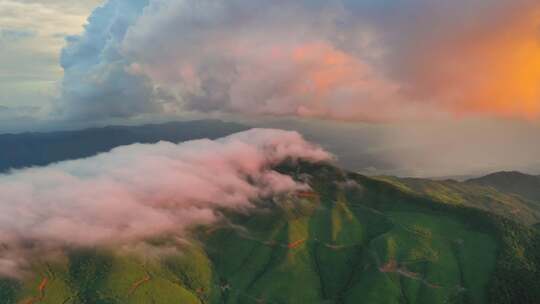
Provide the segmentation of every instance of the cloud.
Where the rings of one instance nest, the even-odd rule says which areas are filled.
[[[204,1],[153,1],[129,31],[123,43],[124,54],[133,60],[138,69],[159,85],[171,89],[178,97],[179,105],[189,110],[238,112],[246,114],[268,114],[339,118],[380,118],[387,109],[396,102],[382,103],[393,99],[397,87],[385,78],[370,62],[377,50],[369,42],[369,31],[365,30],[358,34],[361,41],[356,47],[357,54],[348,51],[339,45],[341,31],[338,22],[347,15],[339,1],[307,1],[285,2],[247,1],[238,0],[226,2]],[[360,109],[373,104],[381,104],[378,113],[369,113]],[[149,44],[157,45],[151,50],[142,46]]]
[[[159,107],[153,98],[153,86],[145,76],[132,73],[128,70],[129,61],[120,53],[119,46],[122,42],[127,30],[141,13],[144,7],[148,4],[147,0],[128,1],[118,0],[111,0],[95,10],[89,18],[83,34],[66,37],[67,46],[62,50],[61,62],[65,75],[63,80],[61,101],[57,106],[57,110],[64,117],[77,119],[94,120],[105,118],[128,117],[143,113],[156,112]]]
[[[50,113],[51,104],[58,93],[57,82],[62,79],[63,73],[58,61],[59,53],[64,45],[64,37],[57,34],[62,31],[66,35],[79,33],[90,11],[99,1],[95,0],[80,1],[58,0],[0,0],[0,93],[0,105],[11,107],[25,106],[42,108],[46,110],[43,114]],[[0,126],[0,131],[4,131],[4,127]],[[93,7],[88,7],[91,3]]]
[[[517,170],[532,174],[540,174],[540,162],[537,156],[540,152],[540,143],[536,138],[540,129],[540,125],[534,122],[519,120],[483,119],[442,120],[419,124],[415,123],[386,127],[384,132],[380,132],[379,147],[372,155],[380,160],[384,160],[387,166],[375,174],[395,174],[403,176],[433,177],[450,176],[477,176],[499,171],[510,171]]]
[[[23,29],[24,30],[10,29],[0,29],[0,46],[1,46],[5,43],[15,42],[19,40],[35,37],[36,33],[35,32],[31,30],[27,30]]]
[[[0,177],[0,265],[12,265],[8,270],[20,265],[25,249],[31,248],[30,243],[39,248],[61,248],[65,246],[85,246],[129,243],[168,233],[181,234],[187,226],[213,222],[219,218],[219,209],[246,209],[254,207],[250,202],[257,199],[305,187],[287,176],[274,171],[273,167],[286,160],[325,161],[331,159],[328,153],[304,140],[298,133],[269,129],[253,129],[216,140],[198,140],[176,144],[165,142],[149,145],[142,144],[120,147],[92,158],[63,162],[45,167],[19,170]],[[0,267],[0,274],[4,272],[5,267]],[[14,274],[10,271],[3,274]]]
[[[538,118],[540,114],[540,92],[537,87],[540,76],[540,42],[538,32],[540,25],[540,3],[532,0],[502,1],[417,1],[381,2],[377,5],[366,1],[348,1],[348,9],[356,12],[358,19],[371,24],[385,49],[384,66],[392,80],[400,84],[400,95],[407,101],[414,101],[423,105],[434,105],[442,109],[461,116],[473,114],[501,117]]]
[[[131,116],[150,111],[163,112],[188,111],[288,115],[346,120],[391,121],[459,115],[535,118],[540,114],[540,94],[537,84],[540,79],[539,4],[533,0],[502,1],[436,1],[416,0],[392,2],[371,0],[289,1],[234,0],[230,1],[156,0],[137,1],[111,0],[94,12],[83,35],[72,39],[64,52],[66,106],[73,104],[74,112],[94,116]],[[155,91],[159,88],[166,98],[161,98]]]
[[[41,110],[38,106],[10,106],[8,107],[0,105],[0,132],[7,133],[16,131],[22,129],[22,125],[23,126],[30,124],[37,126],[38,122],[34,117],[38,116]]]
[[[456,119],[451,118],[417,122],[404,122],[379,124],[335,121],[331,120],[303,119],[289,117],[280,119],[249,119],[242,122],[249,125],[268,128],[277,128],[297,131],[310,141],[318,144],[326,150],[337,156],[337,163],[348,170],[370,175],[394,175],[408,177],[440,178],[453,177],[458,178],[475,177],[499,171],[511,171],[516,170],[531,174],[540,174],[540,141],[536,139],[540,133],[540,123],[517,119],[478,118]]]

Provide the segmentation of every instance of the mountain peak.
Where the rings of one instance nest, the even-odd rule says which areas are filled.
[[[467,180],[466,183],[492,187],[500,191],[518,195],[526,199],[540,202],[540,176],[531,175],[517,171],[500,171],[502,172],[497,172],[481,177]]]
[[[498,171],[481,177],[469,179],[465,182],[472,183],[487,183],[498,182],[496,183],[502,182],[506,183],[510,182],[514,183],[519,181],[520,183],[524,180],[539,180],[539,176],[535,176],[518,171]]]

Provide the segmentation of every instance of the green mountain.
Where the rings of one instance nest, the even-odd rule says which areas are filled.
[[[515,192],[507,190],[508,186],[504,186],[501,179],[498,187],[493,186],[481,181],[491,180],[490,176],[464,182],[460,182],[453,180],[441,180],[443,181],[417,178],[401,178],[384,176],[382,177],[376,177],[378,180],[385,181],[392,184],[405,192],[423,197],[446,204],[472,207],[486,210],[528,225],[532,225],[540,222],[540,199],[536,200],[531,196],[526,194],[533,192]],[[510,178],[509,181],[515,185],[513,188],[518,188],[519,181],[517,182]],[[525,186],[522,186],[523,189],[529,189]]]
[[[491,187],[500,191],[517,195],[532,201],[540,202],[540,176],[531,175],[522,173],[520,172],[513,171],[509,172],[498,172],[482,177],[468,180],[467,183]]]
[[[32,275],[23,280],[5,279],[0,281],[0,304],[23,303],[64,304],[187,303],[424,303],[428,304],[447,303],[536,303],[540,296],[540,233],[534,229],[502,216],[472,207],[472,203],[454,203],[453,199],[435,199],[401,183],[344,172],[330,165],[282,165],[279,170],[299,179],[308,180],[314,192],[292,193],[258,202],[259,208],[251,213],[226,211],[224,221],[208,227],[193,227],[187,242],[178,242],[167,236],[146,241],[154,254],[133,254],[120,249],[104,248],[70,250],[63,255],[48,259],[37,257],[33,260]]]

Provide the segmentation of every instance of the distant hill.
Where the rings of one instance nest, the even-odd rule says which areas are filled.
[[[434,180],[418,178],[402,178],[387,176],[377,178],[377,179],[388,182],[398,187],[403,191],[452,205],[459,205],[477,208],[498,214],[529,225],[535,224],[540,222],[540,200],[533,200],[512,192],[505,192],[502,186],[500,189],[479,183],[471,182],[461,182],[453,180]]]
[[[462,205],[446,203],[416,194],[392,183],[342,171],[332,166],[300,164],[296,166],[283,165],[277,169],[294,178],[309,179],[313,193],[291,193],[258,202],[261,212],[227,212],[223,222],[210,226],[193,228],[189,242],[176,243],[166,236],[147,242],[147,246],[168,248],[167,255],[143,258],[111,248],[78,249],[56,254],[48,260],[37,256],[31,264],[30,275],[21,280],[9,279],[0,280],[0,303],[138,304],[155,303],[220,304],[291,303],[458,304],[536,304],[540,296],[540,232],[491,213]],[[171,254],[171,247],[175,247],[180,251]]]
[[[516,194],[524,198],[534,201],[540,202],[540,176],[530,175],[515,171],[510,171],[508,172],[498,172],[481,177],[467,180],[467,184],[473,184],[492,187],[503,192]]]
[[[67,131],[43,133],[0,134],[0,172],[4,172],[10,169],[45,165],[55,162],[92,156],[98,153],[108,151],[118,146],[136,143],[154,143],[160,141],[178,142],[195,139],[204,138],[214,139],[248,129],[248,127],[239,124],[225,122],[217,120],[199,120],[195,121],[175,122],[160,124],[153,124],[138,126],[114,126],[73,131]]]

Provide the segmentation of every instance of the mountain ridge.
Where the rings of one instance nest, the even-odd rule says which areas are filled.
[[[403,178],[392,176],[380,176],[375,178],[392,184],[405,191],[449,204],[464,205],[489,211],[529,225],[532,225],[540,222],[540,196],[536,197],[535,193],[540,192],[540,188],[530,187],[526,182],[524,187],[512,187],[507,184],[521,185],[522,179],[515,180],[514,176],[523,177],[528,181],[532,179],[537,180],[536,176],[530,175],[516,171],[507,172],[503,171],[490,174],[477,178],[464,181],[448,180],[438,180],[418,178]],[[497,178],[493,183],[493,177]]]
[[[176,143],[182,141],[205,138],[215,139],[249,129],[249,127],[235,123],[224,122],[219,120],[196,120],[192,121],[185,121],[133,126],[111,126],[70,131],[46,132],[33,132],[14,134],[0,134],[0,146],[6,147],[0,157],[0,174],[9,170],[35,166],[43,166],[55,162],[93,156],[101,152],[105,152],[119,146],[137,143],[153,143],[164,140]]]
[[[37,257],[32,264],[32,275],[22,281],[0,280],[0,291],[7,295],[2,304],[26,303],[39,298],[39,303],[108,304],[133,303],[168,303],[179,302],[191,304],[214,303],[357,303],[360,298],[369,303],[508,303],[533,304],[540,295],[540,269],[539,232],[495,214],[461,205],[447,204],[407,192],[388,182],[344,171],[330,165],[285,164],[276,169],[296,179],[308,180],[313,190],[305,193],[289,193],[256,202],[259,207],[251,212],[223,212],[226,220],[215,225],[194,227],[187,242],[177,244],[173,238],[163,237],[146,240],[146,244],[155,248],[177,248],[178,252],[152,258],[99,248],[69,250],[66,255],[50,260]]]
[[[499,172],[495,172],[478,178],[470,179],[466,181],[468,183],[492,187],[500,191],[517,194],[527,199],[535,201],[540,201],[540,176],[528,174],[517,171],[501,171]]]

